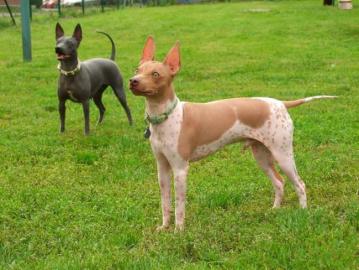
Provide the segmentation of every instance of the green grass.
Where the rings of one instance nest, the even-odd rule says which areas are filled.
[[[57,90],[57,63],[54,52],[56,16],[35,15],[32,26],[33,62],[22,63],[21,28],[7,26],[7,18],[0,19],[0,269],[196,269],[217,268],[238,269],[357,269],[359,265],[358,253],[359,207],[358,193],[359,187],[359,108],[359,2],[355,0],[352,12],[321,6],[322,1],[268,1],[151,8],[131,8],[83,17],[60,19],[67,34],[71,34],[76,23],[82,23],[84,36],[79,53],[81,59],[109,56],[110,45],[107,39],[95,32],[96,28],[112,34],[117,46],[117,60],[126,81],[131,77],[140,57],[146,36],[151,34],[156,38],[158,59],[162,59],[177,39],[182,43],[182,70],[175,80],[176,91],[181,100],[202,101],[241,96],[268,96],[286,100],[320,94],[340,95],[340,99],[314,102],[290,111],[295,124],[295,151],[298,170],[307,185],[309,209],[301,210],[291,183],[287,183],[283,208],[272,211],[273,192],[271,184],[257,167],[250,153],[240,153],[241,145],[232,145],[205,160],[192,164],[189,175],[186,232],[179,234],[154,232],[161,219],[159,189],[157,184],[155,163],[148,141],[142,139],[144,100],[126,91],[136,124],[129,128],[123,111],[110,90],[103,96],[107,114],[103,126],[94,127],[99,111],[91,104],[92,135],[84,138],[82,107],[68,102],[67,131],[63,136],[58,133]],[[254,12],[261,7],[269,12]]]

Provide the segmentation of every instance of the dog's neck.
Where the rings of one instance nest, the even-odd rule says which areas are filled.
[[[71,71],[77,68],[79,63],[79,58],[78,60],[77,55],[73,55],[75,56],[71,56],[71,58],[63,60],[60,63],[60,68],[65,71]]]
[[[164,113],[177,97],[175,93],[173,85],[171,84],[168,88],[163,91],[163,94],[158,94],[154,96],[147,96],[146,99],[146,113],[151,116],[158,115]]]

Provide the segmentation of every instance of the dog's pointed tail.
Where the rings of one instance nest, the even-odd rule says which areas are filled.
[[[96,32],[104,35],[108,37],[111,43],[112,47],[112,49],[110,59],[114,61],[115,60],[116,52],[115,45],[113,40],[110,35],[104,32],[100,31],[96,31]]]
[[[337,96],[319,95],[321,96],[317,96],[309,97],[305,98],[291,101],[282,101],[286,108],[290,108],[298,106],[311,101],[318,99],[328,99],[337,98]]]

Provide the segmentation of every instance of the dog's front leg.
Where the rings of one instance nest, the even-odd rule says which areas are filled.
[[[60,122],[60,131],[62,134],[65,130],[65,118],[66,108],[65,104],[66,100],[62,99],[60,99],[59,102],[59,106]]]
[[[158,179],[160,188],[161,196],[162,219],[162,225],[158,227],[157,226],[157,231],[159,231],[164,230],[168,228],[170,223],[171,201],[171,169],[170,165],[165,157],[161,154],[157,154],[156,157],[157,161]]]
[[[84,133],[85,135],[89,135],[90,128],[89,125],[90,125],[89,122],[89,100],[87,100],[82,102],[84,115],[85,124],[85,128]]]
[[[176,231],[183,231],[184,229],[185,214],[186,192],[186,186],[188,170],[189,165],[187,163],[182,166],[178,168],[174,169],[175,191],[176,200],[175,209],[176,227]]]

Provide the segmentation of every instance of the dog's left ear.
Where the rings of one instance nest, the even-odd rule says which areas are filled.
[[[180,69],[181,64],[180,61],[180,44],[178,40],[176,43],[171,49],[167,55],[163,62],[164,64],[169,66],[171,73],[174,76]]]
[[[79,24],[77,24],[73,33],[73,37],[77,40],[78,44],[77,46],[79,46],[80,43],[82,39],[82,32],[81,25]]]
[[[60,24],[58,23],[57,23],[55,28],[55,32],[56,40],[63,36],[64,36],[64,31]]]

